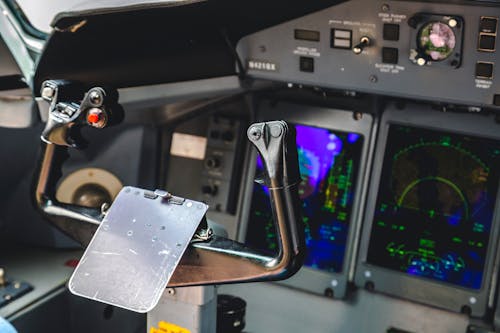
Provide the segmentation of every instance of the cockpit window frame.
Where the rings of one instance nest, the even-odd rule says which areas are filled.
[[[20,25],[24,32],[28,35],[35,38],[42,40],[46,40],[49,36],[49,34],[40,30],[33,25],[28,18],[25,13],[16,0],[4,0],[5,5],[6,5]]]

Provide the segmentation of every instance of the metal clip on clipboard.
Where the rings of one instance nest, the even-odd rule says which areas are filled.
[[[249,139],[261,155],[266,171],[274,220],[278,237],[279,251],[277,257],[270,257],[235,241],[212,234],[206,223],[205,213],[208,207],[202,203],[173,196],[163,191],[149,191],[132,187],[124,187],[109,209],[94,209],[60,203],[55,198],[55,185],[61,174],[61,167],[67,157],[67,148],[84,146],[78,129],[84,126],[103,128],[118,122],[123,114],[118,104],[116,91],[102,88],[93,88],[84,93],[81,87],[70,82],[50,80],[42,85],[42,97],[50,103],[49,120],[42,135],[43,158],[40,163],[35,197],[38,207],[51,223],[83,245],[89,245],[70,282],[70,289],[77,294],[141,312],[147,312],[155,305],[166,286],[172,287],[277,280],[291,276],[301,267],[305,250],[304,235],[301,227],[300,206],[297,189],[300,180],[294,130],[281,120],[250,125],[247,134]]]

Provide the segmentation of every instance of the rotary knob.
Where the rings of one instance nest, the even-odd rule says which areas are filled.
[[[205,163],[206,167],[210,169],[215,169],[220,167],[221,165],[221,161],[218,157],[212,156],[205,161]]]
[[[218,191],[218,186],[216,185],[205,185],[203,186],[202,187],[202,193],[206,195],[214,196],[217,195]]]

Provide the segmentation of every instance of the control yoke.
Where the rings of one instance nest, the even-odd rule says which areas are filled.
[[[301,227],[300,206],[297,189],[300,179],[294,128],[289,126],[283,120],[252,124],[247,131],[248,138],[257,149],[262,158],[266,170],[274,221],[277,233],[279,248],[277,257],[271,257],[235,241],[218,236],[212,233],[204,217],[167,286],[172,287],[286,279],[293,274],[302,266],[305,250],[304,234]],[[67,151],[70,147],[84,149],[86,144],[79,131],[82,127],[87,126],[102,129],[118,123],[123,119],[123,111],[119,104],[117,90],[95,87],[87,91],[80,85],[68,81],[48,80],[43,83],[41,90],[42,98],[50,104],[48,120],[41,137],[42,143],[42,156],[39,166],[35,197],[38,208],[47,219],[60,230],[83,245],[88,245],[99,225],[105,218],[109,205],[105,204],[99,209],[80,206],[58,202],[55,196],[56,185],[62,174],[62,165],[69,155]]]

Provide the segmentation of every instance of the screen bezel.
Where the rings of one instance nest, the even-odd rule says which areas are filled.
[[[458,312],[463,311],[465,306],[469,307],[472,315],[480,316],[485,314],[487,308],[492,306],[493,296],[495,287],[492,278],[497,257],[497,252],[496,248],[499,230],[499,205],[495,205],[482,282],[481,289],[474,290],[443,282],[410,275],[371,264],[367,262],[369,244],[383,166],[390,125],[400,125],[472,136],[493,139],[500,139],[500,128],[495,123],[493,116],[481,116],[468,114],[448,113],[444,114],[424,106],[410,105],[401,110],[390,104],[385,111],[381,119],[373,162],[370,186],[373,190],[368,193],[360,248],[355,275],[355,284],[361,287],[367,287],[374,290]]]
[[[278,283],[324,296],[326,289],[331,289],[334,298],[342,298],[346,295],[348,281],[352,281],[354,273],[354,266],[355,250],[358,246],[357,240],[359,239],[360,225],[365,197],[367,164],[369,160],[368,156],[374,136],[375,126],[374,118],[369,114],[363,114],[361,119],[355,120],[351,111],[305,105],[292,104],[283,102],[272,105],[263,100],[257,111],[257,121],[264,121],[278,119],[282,119],[294,124],[309,126],[344,132],[354,132],[363,136],[363,142],[358,173],[359,177],[355,189],[355,193],[349,225],[349,230],[342,272],[337,273],[327,272],[310,268],[304,266],[292,277]],[[248,225],[256,164],[256,152],[253,148],[246,157],[246,177],[241,218],[241,223],[238,230],[238,240],[244,243]]]

